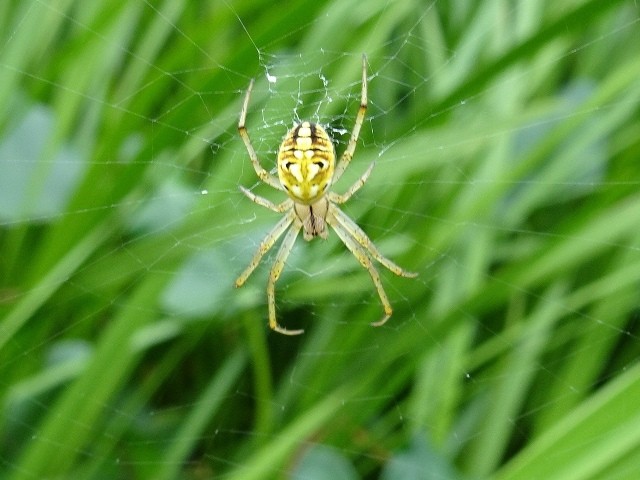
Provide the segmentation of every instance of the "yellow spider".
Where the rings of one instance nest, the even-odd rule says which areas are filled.
[[[287,192],[289,198],[278,204],[256,195],[243,187],[239,189],[252,201],[271,210],[285,215],[262,241],[248,266],[235,281],[235,287],[241,287],[259,264],[262,258],[282,235],[287,231],[270,272],[267,287],[269,322],[270,328],[280,333],[291,335],[301,334],[304,330],[288,330],[278,325],[275,310],[275,284],[283,269],[287,258],[301,229],[305,240],[309,241],[317,236],[326,239],[328,235],[327,224],[331,226],[342,241],[362,265],[368,270],[384,308],[384,317],[371,325],[379,326],[385,323],[392,314],[392,309],[372,259],[376,260],[396,275],[411,278],[418,274],[406,271],[382,255],[363,230],[336,206],[344,203],[365,184],[374,166],[373,162],[360,178],[342,195],[330,191],[330,186],[339,180],[352,159],[367,107],[367,84],[366,55],[362,56],[362,85],[360,105],[349,142],[337,165],[335,161],[335,150],[331,139],[322,126],[304,120],[288,132],[279,148],[277,162],[278,178],[263,168],[251,143],[245,124],[253,80],[247,90],[238,125],[239,133],[245,144],[256,173],[263,182],[276,189]]]

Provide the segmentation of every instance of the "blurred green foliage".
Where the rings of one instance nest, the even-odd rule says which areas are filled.
[[[60,478],[397,479],[625,479],[640,471],[640,323],[640,161],[640,46],[638,5],[621,1],[390,1],[262,2],[25,0],[0,5],[0,416],[0,479]],[[260,268],[240,291],[232,283],[277,217],[247,200],[236,188],[242,184],[279,201],[277,194],[259,185],[236,129],[242,96],[252,76],[257,79],[248,117],[249,132],[265,166],[270,169],[281,137],[297,117],[328,123],[341,152],[357,110],[361,52],[368,54],[370,108],[345,185],[376,160],[375,173],[345,208],[392,259],[421,275],[415,280],[382,276],[396,311],[384,328],[369,327],[382,313],[368,275],[336,239],[297,246],[276,292],[280,325],[307,330],[303,337],[285,338],[266,328],[265,267]]]

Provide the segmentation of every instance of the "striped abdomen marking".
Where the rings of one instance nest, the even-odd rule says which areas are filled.
[[[333,143],[324,128],[314,123],[304,121],[289,131],[285,137],[278,152],[278,175],[281,183],[293,200],[305,204],[312,204],[324,195],[330,186],[335,166],[335,155]]]

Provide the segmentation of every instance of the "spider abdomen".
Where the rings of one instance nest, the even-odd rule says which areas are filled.
[[[304,121],[297,125],[288,132],[279,149],[277,162],[279,179],[288,194],[294,201],[309,205],[315,202],[325,194],[331,183],[335,165],[335,153],[332,141],[325,129],[319,125],[311,122]]]

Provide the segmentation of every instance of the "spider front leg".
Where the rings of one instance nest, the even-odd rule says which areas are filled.
[[[347,215],[336,206],[332,205],[331,211],[330,211],[334,229],[338,226],[353,240],[363,248],[368,253],[385,267],[396,275],[408,278],[414,278],[418,276],[418,273],[405,270],[383,255],[362,229]]]
[[[282,272],[287,258],[291,251],[302,225],[294,211],[290,210],[272,229],[261,242],[250,263],[247,267],[235,281],[235,287],[238,288],[242,286],[257,267],[264,255],[268,252],[287,229],[289,229],[277,254],[276,259],[271,269],[267,286],[267,293],[269,317],[269,325],[271,329],[283,334],[290,335],[302,334],[305,330],[289,330],[279,326],[276,319],[275,302],[275,284]],[[278,212],[286,206],[290,207],[291,199],[277,205],[262,197],[257,196],[242,187],[241,189],[252,201]]]
[[[289,330],[279,326],[276,319],[275,290],[275,284],[283,270],[286,260],[292,249],[298,234],[302,226],[301,222],[296,217],[293,224],[287,233],[284,238],[273,265],[271,269],[267,285],[268,308],[269,314],[269,324],[270,328],[280,333],[288,335],[296,335],[304,333],[304,329],[294,330]]]
[[[371,325],[376,326],[381,326],[389,319],[393,312],[393,310],[382,284],[379,274],[377,270],[363,248],[351,236],[347,231],[342,228],[340,224],[334,222],[334,219],[327,217],[329,222],[338,236],[360,263],[360,264],[367,269],[373,281],[380,299],[382,303],[385,314],[382,319],[376,322],[372,322]]]
[[[275,243],[291,224],[296,217],[292,211],[291,214],[285,216],[278,222],[262,241],[247,267],[235,281],[235,287],[238,288],[244,284],[251,274],[260,263],[262,258],[272,247]]]

